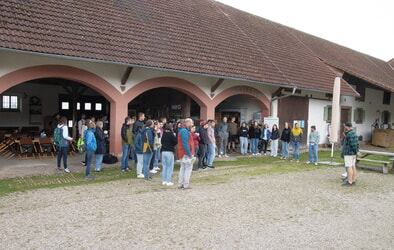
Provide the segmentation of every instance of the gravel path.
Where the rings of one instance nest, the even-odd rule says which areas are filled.
[[[220,181],[220,177],[231,175],[231,168],[193,172],[191,182],[193,190],[179,190],[174,187],[162,187],[158,176],[151,182],[136,179],[71,187],[15,193],[0,199],[0,249],[241,249],[393,249],[394,217],[394,209],[393,175],[359,171],[358,186],[349,188],[341,187],[340,175],[343,171],[343,167],[336,167],[295,173],[252,176],[232,175],[231,178]],[[212,182],[206,181],[206,177],[215,175],[218,181]]]

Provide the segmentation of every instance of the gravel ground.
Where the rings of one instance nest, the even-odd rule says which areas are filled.
[[[341,187],[340,175],[343,171],[343,167],[335,167],[302,172],[254,176],[231,175],[233,167],[193,172],[191,182],[192,190],[179,190],[175,187],[163,187],[157,174],[151,182],[135,179],[79,186],[14,193],[0,199],[0,249],[260,249],[393,249],[394,243],[394,209],[393,174],[359,171],[358,180],[356,187]],[[217,181],[213,182],[203,181],[206,176],[216,176]],[[176,172],[173,180],[177,179]]]

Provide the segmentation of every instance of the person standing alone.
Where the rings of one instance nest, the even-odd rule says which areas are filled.
[[[320,141],[320,136],[318,131],[316,131],[316,126],[312,125],[314,126],[311,126],[311,131],[309,135],[309,145],[308,160],[307,164],[314,162],[315,165],[318,165],[318,145]]]
[[[344,129],[346,136],[346,138],[344,146],[344,160],[348,175],[347,178],[348,178],[346,183],[342,184],[342,186],[353,186],[357,183],[355,182],[356,178],[356,162],[357,156],[361,156],[361,153],[359,151],[359,146],[358,137],[353,128],[351,123],[349,122],[348,122],[344,124]]]

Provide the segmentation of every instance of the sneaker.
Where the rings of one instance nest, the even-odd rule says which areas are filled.
[[[340,179],[343,181],[346,182],[348,181],[347,177],[345,177]]]
[[[168,186],[173,186],[175,184],[171,182],[167,182],[166,186],[167,185]]]
[[[342,174],[342,177],[347,177],[347,173],[346,172]]]
[[[352,184],[351,184],[348,182],[345,183],[340,186],[344,186],[349,187],[354,185]]]
[[[213,166],[208,166],[208,168],[215,169],[215,167]]]
[[[316,162],[313,164],[316,166],[319,164]]]
[[[62,171],[62,168],[60,167],[57,168],[58,171]]]
[[[261,155],[261,153],[257,153],[256,155]]]
[[[72,172],[67,168],[66,169],[65,167],[64,172],[68,173]]]
[[[296,160],[297,163],[299,163],[299,160]]]
[[[122,169],[121,171],[125,173],[128,172],[127,169]]]
[[[153,169],[149,171],[151,172],[150,173],[154,174],[158,172],[157,171]]]
[[[160,168],[158,167],[154,167],[153,170],[160,171]]]
[[[84,166],[86,166],[86,162],[82,161],[81,164]]]
[[[167,185],[167,182],[162,182],[162,185],[165,186]]]
[[[127,167],[126,166],[126,170],[127,172],[131,170],[131,168]]]
[[[188,186],[187,187],[183,187],[183,189],[192,189],[192,187]]]
[[[217,157],[221,158],[223,156],[221,154]]]
[[[95,170],[97,169],[93,170],[98,173],[102,172],[102,170]]]
[[[144,174],[140,174],[136,176],[138,177],[136,178],[144,178]]]
[[[85,177],[85,179],[89,180],[93,180],[96,178],[93,176],[89,175]]]
[[[264,153],[264,156],[266,156],[266,153]]]
[[[307,162],[306,163],[306,164],[310,164],[312,162],[309,161]]]
[[[227,158],[229,156],[226,154],[223,156]]]
[[[153,180],[150,178],[145,178],[144,180],[149,181]]]

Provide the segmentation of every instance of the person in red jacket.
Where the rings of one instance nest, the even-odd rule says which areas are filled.
[[[193,166],[195,160],[194,155],[195,154],[194,149],[194,142],[190,132],[190,130],[193,125],[193,119],[187,118],[182,125],[179,126],[178,133],[178,157],[181,162],[181,167],[179,173],[178,188],[185,189],[192,189],[189,185],[190,178]]]

